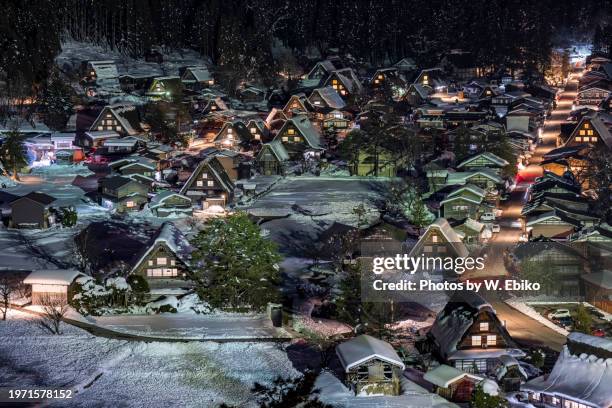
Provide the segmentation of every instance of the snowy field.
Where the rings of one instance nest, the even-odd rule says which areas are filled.
[[[36,319],[20,312],[11,311],[6,322],[0,322],[0,381],[3,386],[21,386],[59,387],[72,389],[77,393],[69,405],[61,401],[52,406],[73,407],[160,407],[183,406],[214,407],[223,402],[243,407],[256,406],[250,391],[253,382],[270,383],[277,375],[292,376],[298,375],[280,345],[269,343],[229,343],[221,344],[204,342],[182,343],[153,343],[132,342],[95,337],[79,329],[64,325],[65,334],[61,336],[48,335],[36,326]]]
[[[280,329],[272,327],[270,319],[263,315],[246,315],[220,314],[204,315],[188,313],[180,313],[176,314],[166,313],[161,315],[133,316],[124,315],[112,316],[88,317],[88,319],[93,321],[96,325],[117,331],[133,334],[169,338],[175,338],[195,340],[206,339],[231,339],[288,337],[287,333]]]
[[[281,245],[283,252],[296,255],[301,252],[296,248],[287,248],[285,244],[290,242],[297,247],[302,243],[309,241],[334,222],[356,225],[358,220],[352,210],[362,203],[366,210],[365,218],[371,221],[378,219],[379,213],[376,207],[376,201],[380,199],[380,191],[388,179],[370,179],[331,177],[296,177],[285,179],[279,182],[267,193],[255,201],[246,211],[258,216],[286,216],[286,218],[276,219],[263,223],[262,227],[270,232],[270,237]]]

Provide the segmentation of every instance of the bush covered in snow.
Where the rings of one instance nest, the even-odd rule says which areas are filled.
[[[142,297],[136,296],[144,289],[149,289],[147,284],[145,288],[139,279],[126,279],[122,277],[109,278],[105,282],[101,282],[89,276],[84,276],[77,279],[74,286],[71,290],[70,299],[70,304],[80,313],[84,315],[93,315],[95,316],[105,314],[110,310],[116,313],[128,312],[132,306],[138,306],[142,301]],[[129,282],[133,282],[134,286],[131,286]]]

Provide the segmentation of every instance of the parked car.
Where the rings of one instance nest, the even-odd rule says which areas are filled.
[[[495,233],[499,233],[500,231],[500,225],[498,224],[493,224],[491,228],[492,232]]]
[[[553,319],[553,322],[567,330],[572,330],[574,322],[572,318],[570,317],[560,317],[562,318],[557,318]]]
[[[592,331],[592,335],[598,337],[604,337],[606,336],[606,332],[603,329],[599,328]]]
[[[593,307],[587,307],[587,310],[594,316],[598,318],[603,319],[605,318],[605,316],[602,312],[597,309]]]
[[[485,212],[487,213],[483,213],[480,217],[480,220],[486,222],[490,222],[495,220],[495,214],[491,212]]]
[[[569,310],[567,309],[558,309],[554,311],[549,313],[549,318],[552,319],[571,318],[571,314]]]

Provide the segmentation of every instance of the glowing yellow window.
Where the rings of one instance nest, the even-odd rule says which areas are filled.
[[[587,135],[592,136],[594,134],[592,129],[587,131]]]
[[[428,81],[428,75],[424,75],[423,78],[424,81]]]
[[[598,140],[598,138],[596,137],[592,137],[590,138],[591,142],[597,142]]]
[[[290,135],[294,135],[295,134],[295,130],[293,128],[289,128],[291,129],[288,129],[287,133]]]
[[[302,141],[301,137],[297,136],[295,137],[294,137],[293,141],[297,143],[301,142]]]
[[[585,129],[589,129],[589,125],[590,127],[589,123],[585,123],[583,127]]]
[[[581,142],[582,141],[582,137],[575,137],[575,139],[577,142]]]
[[[332,82],[333,85],[337,85],[338,84],[338,80],[337,79],[333,79]]]
[[[378,79],[381,80],[385,79],[384,78],[384,77],[381,73],[379,76],[378,74]]]
[[[288,137],[287,136],[283,136],[282,139],[283,142],[287,142],[288,141]]]
[[[586,135],[586,131],[585,130],[581,130],[580,129],[579,134],[582,136]]]

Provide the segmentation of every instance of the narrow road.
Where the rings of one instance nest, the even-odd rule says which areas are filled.
[[[520,178],[524,180],[510,195],[510,199],[502,204],[503,216],[500,220],[501,232],[493,239],[494,253],[498,254],[502,253],[502,248],[512,246],[517,242],[520,231],[518,220],[522,208],[526,200],[526,192],[533,179],[542,175],[543,170],[540,164],[545,154],[556,147],[556,139],[560,131],[560,127],[571,111],[571,106],[576,94],[577,84],[577,77],[572,74],[557,103],[557,107],[552,111],[544,126],[541,142],[533,153],[529,166],[519,172]],[[482,293],[485,298],[495,309],[500,320],[505,323],[508,330],[514,339],[523,345],[536,346],[547,346],[559,352],[567,340],[564,336],[547,327],[509,306],[500,298],[499,293],[492,292]],[[499,262],[495,262],[496,270]]]

